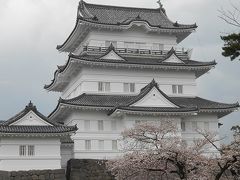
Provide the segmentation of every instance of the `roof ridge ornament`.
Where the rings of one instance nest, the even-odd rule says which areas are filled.
[[[160,8],[162,9],[163,7],[163,3],[162,5],[161,0],[158,0],[157,3],[158,3]]]
[[[166,11],[163,6],[162,2],[161,1],[163,0],[158,0],[157,3],[159,4],[159,8],[166,16]]]
[[[115,47],[114,47],[113,43],[110,43],[110,46],[108,48],[108,52],[113,51],[111,50],[115,51]]]
[[[94,18],[94,17],[88,10],[85,5],[85,2],[82,0],[79,2],[78,11],[78,17],[90,18]]]
[[[37,110],[36,105],[35,107],[30,99],[30,101],[28,105],[27,105],[25,109],[28,110]]]

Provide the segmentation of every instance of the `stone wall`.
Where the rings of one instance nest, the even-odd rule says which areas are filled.
[[[65,170],[64,169],[60,169],[58,170],[41,170],[23,171],[11,171],[13,172],[0,171],[0,180],[66,180],[65,174]]]
[[[68,161],[67,171],[66,174],[67,180],[115,180],[114,176],[110,175],[112,174],[106,170],[106,167],[105,162],[107,161],[99,160],[82,160],[72,159]]]

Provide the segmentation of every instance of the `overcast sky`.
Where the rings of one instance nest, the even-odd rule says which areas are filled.
[[[0,120],[6,120],[24,108],[31,99],[34,103],[43,114],[48,115],[56,107],[59,94],[50,92],[50,94],[43,89],[44,84],[49,84],[53,78],[53,74],[57,66],[65,63],[67,59],[67,53],[59,53],[56,49],[56,45],[63,43],[71,32],[75,25],[78,2],[78,0],[0,0],[0,63],[1,67],[0,76]],[[220,20],[218,10],[222,8],[230,9],[229,0],[162,0],[164,6],[170,19],[182,23],[191,24],[196,22],[199,27],[196,32],[191,35],[183,42],[179,46],[194,49],[193,59],[203,61],[209,61],[216,60],[218,64],[211,72],[201,77],[198,81],[199,96],[220,102],[233,103],[240,100],[240,61],[231,62],[226,58],[221,56],[221,48],[223,44],[219,36],[239,30],[232,27]],[[93,3],[126,6],[158,8],[157,0],[86,0],[86,2]],[[240,124],[240,113],[238,112],[221,119],[224,125],[221,129],[223,135],[228,133],[232,125]],[[232,0],[231,2],[240,7],[239,0]]]

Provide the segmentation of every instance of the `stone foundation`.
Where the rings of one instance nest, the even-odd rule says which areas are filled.
[[[65,170],[64,169],[60,169],[58,170],[40,170],[22,171],[11,171],[13,172],[0,171],[0,180],[66,180],[65,174]]]
[[[66,174],[67,180],[115,180],[114,176],[110,175],[112,174],[106,170],[106,167],[105,162],[107,161],[99,160],[81,160],[73,159],[69,161],[68,160],[67,172]]]

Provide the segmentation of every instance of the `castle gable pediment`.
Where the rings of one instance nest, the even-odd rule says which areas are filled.
[[[11,127],[11,125],[18,126],[51,126],[53,125],[47,122],[32,111],[29,111],[27,114],[18,120],[10,124]]]
[[[160,92],[159,91],[156,87],[153,87],[146,95],[130,106],[143,107],[170,107],[174,108],[179,107],[177,106],[169,100]]]
[[[124,59],[113,50],[110,51],[105,55],[100,58],[100,59],[109,60],[117,60],[120,61],[118,60],[122,61],[120,60],[124,61]]]

